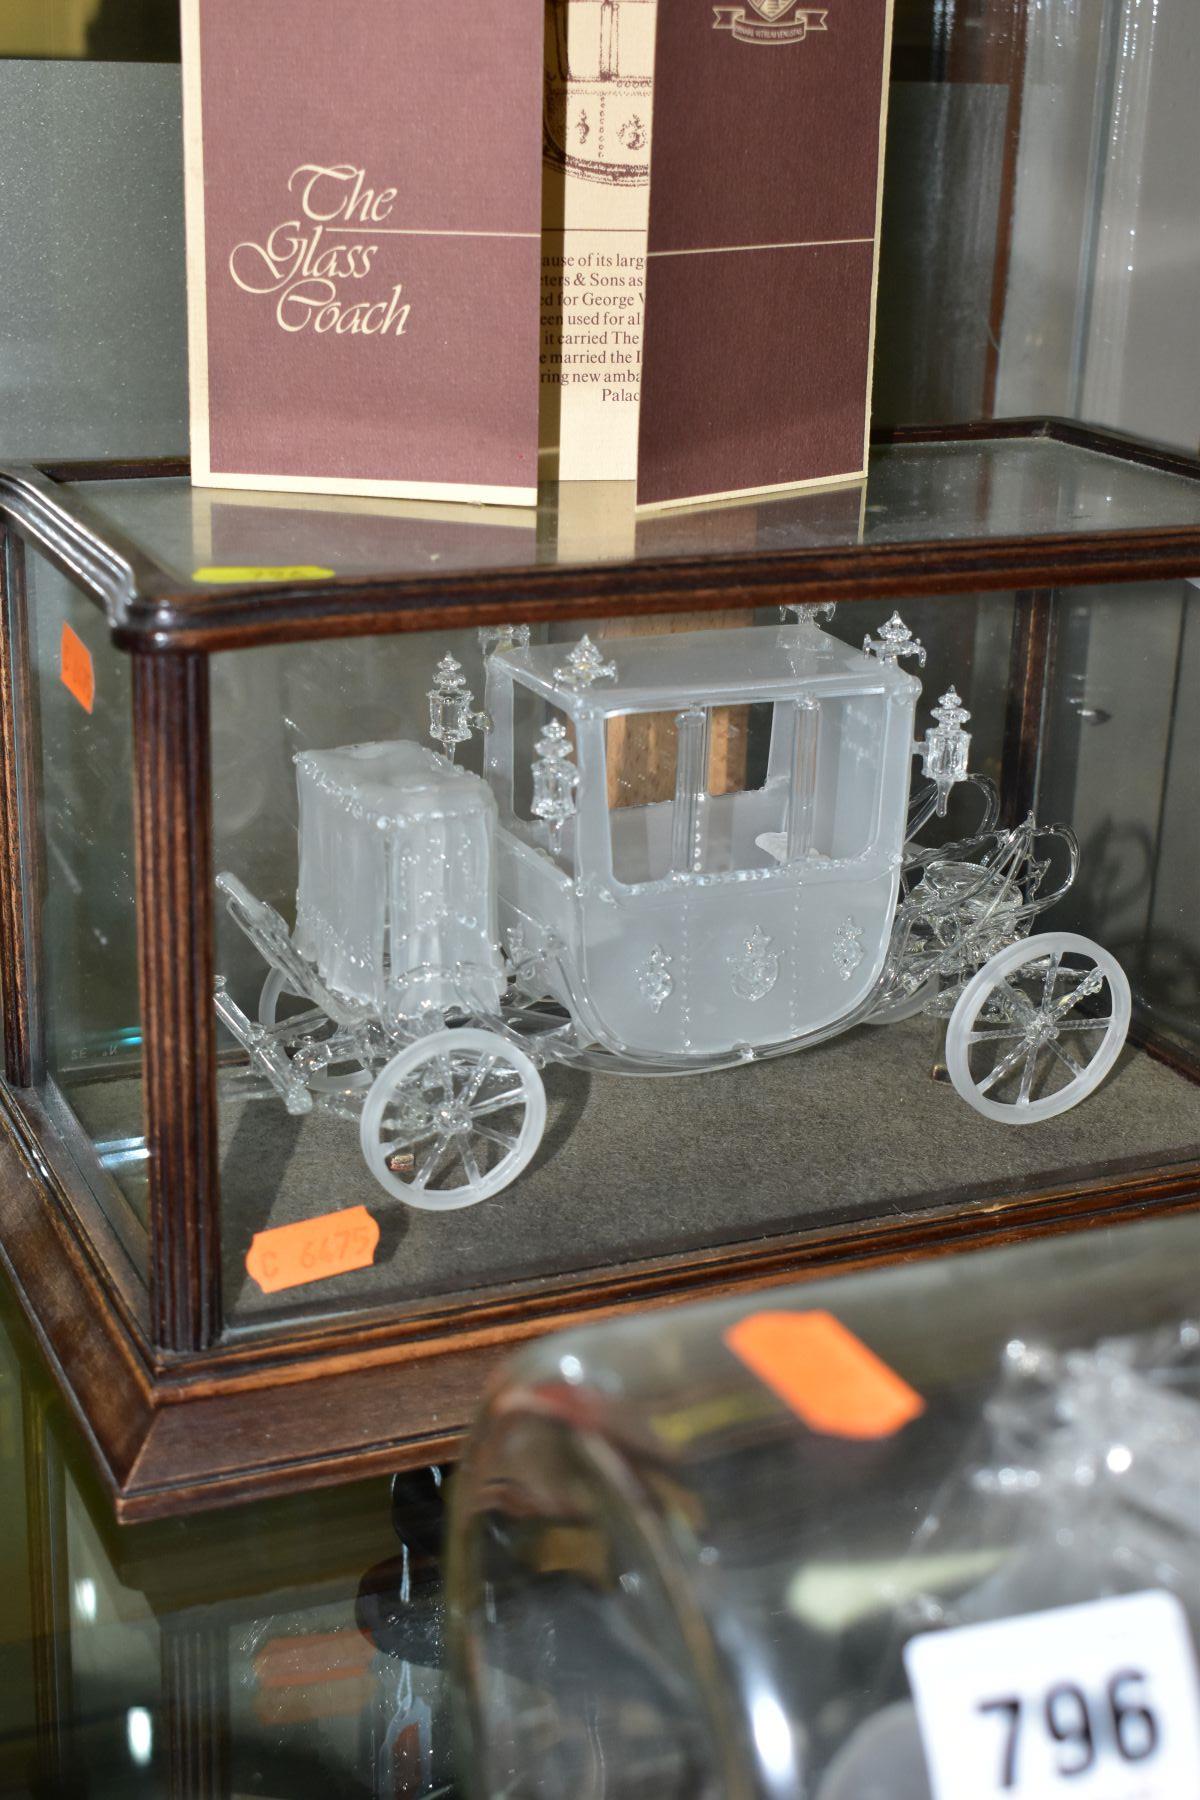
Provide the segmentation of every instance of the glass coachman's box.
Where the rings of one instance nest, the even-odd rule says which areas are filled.
[[[1073,8],[1017,15],[975,0],[942,43],[920,5],[898,9],[872,465],[867,483],[639,515],[622,486],[546,482],[537,510],[194,490],[184,462],[138,458],[125,414],[72,436],[71,461],[28,428],[0,481],[0,973],[5,997],[0,1252],[124,1517],[147,1516],[450,1457],[499,1356],[552,1327],[693,1295],[746,1291],[832,1269],[1191,1205],[1200,1194],[1200,958],[1194,685],[1200,677],[1200,411],[1172,333],[1195,312],[1188,258],[1150,260],[1179,303],[1148,310],[1139,220],[1167,229],[1172,209],[1150,173],[1196,166],[1159,140],[1178,110],[1151,100],[1188,65],[1161,33],[1094,42]],[[1121,113],[1114,59],[1140,77],[1141,133]],[[162,80],[107,116],[174,103]],[[120,364],[133,385],[146,375],[131,341]]]

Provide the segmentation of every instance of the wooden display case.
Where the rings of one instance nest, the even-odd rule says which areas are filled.
[[[449,1457],[495,1362],[515,1342],[582,1318],[1138,1213],[1189,1207],[1200,1192],[1200,1015],[1186,886],[1195,826],[1181,796],[1188,726],[1176,694],[1196,641],[1187,578],[1200,569],[1200,462],[1053,421],[893,433],[877,444],[867,485],[640,517],[622,489],[564,488],[527,512],[196,492],[179,462],[22,468],[0,475],[3,592],[0,951],[5,1007],[0,1253],[124,1518],[145,1518]],[[934,1039],[869,1032],[768,1066],[669,1083],[562,1083],[546,1155],[496,1215],[461,1214],[455,1235],[411,1228],[379,1194],[382,1238],[375,1267],[272,1301],[244,1276],[251,1232],[358,1200],[338,1140],[285,1137],[275,1115],[232,1110],[222,1085],[237,1061],[214,1016],[217,858],[242,846],[281,895],[293,873],[294,835],[279,806],[297,744],[358,741],[388,723],[414,736],[435,653],[489,625],[528,623],[555,639],[730,623],[787,603],[847,602],[832,629],[854,644],[898,603],[932,649],[926,708],[944,671],[968,687],[981,766],[998,779],[1007,823],[1036,806],[1080,830],[1084,858],[1066,916],[1121,954],[1135,990],[1134,1048],[1113,1086],[1079,1109],[1067,1136],[982,1138],[925,1078]]]

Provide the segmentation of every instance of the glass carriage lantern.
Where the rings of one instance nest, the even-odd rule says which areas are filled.
[[[931,713],[938,725],[927,729],[924,740],[914,748],[922,756],[924,776],[935,783],[937,791],[937,816],[946,816],[950,789],[966,777],[971,734],[962,728],[971,715],[962,705],[956,690],[952,685]]]
[[[484,714],[471,711],[472,697],[459,662],[448,653],[438,662],[433,686],[428,693],[430,716],[430,734],[452,762],[458,746],[469,739],[475,729],[488,730],[488,720]]]

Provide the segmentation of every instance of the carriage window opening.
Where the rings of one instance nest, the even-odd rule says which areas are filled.
[[[607,793],[611,824],[614,876],[629,885],[660,879],[672,872],[710,874],[770,866],[771,856],[755,840],[762,833],[783,830],[786,783],[767,780],[775,708],[770,702],[742,706],[684,706],[670,711],[618,715],[608,720],[606,732]]]
[[[788,827],[817,856],[838,860],[858,858],[869,850],[877,834],[886,719],[885,697],[870,694],[820,700],[814,732],[811,715],[799,708],[800,729],[795,738],[789,786],[793,804]]]
[[[616,715],[607,720],[605,734],[606,766],[606,790],[612,840],[613,873],[618,881],[631,885],[662,878],[672,867],[672,823],[678,761],[677,710]]]
[[[714,795],[761,789],[767,780],[774,708],[771,702],[759,702],[750,705],[713,708],[708,769],[708,791]]]
[[[608,720],[606,735],[608,807],[640,806],[674,799],[676,782],[676,709],[663,712],[621,715]],[[706,791],[714,795],[760,788],[766,783],[773,709],[770,702],[744,706],[721,706],[706,709],[709,720]]]

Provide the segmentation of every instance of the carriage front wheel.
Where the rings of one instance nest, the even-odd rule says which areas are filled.
[[[501,1191],[519,1175],[535,1153],[544,1131],[546,1108],[544,1086],[535,1065],[522,1050],[490,1031],[466,1028],[440,1030],[405,1047],[379,1072],[363,1104],[359,1139],[368,1168],[385,1189],[414,1207],[427,1210],[449,1210],[473,1205]]]
[[[1113,1066],[1123,1046],[1131,1016],[1130,985],[1117,959],[1096,943],[1073,933],[1050,932],[1013,944],[987,961],[963,990],[948,1023],[945,1062],[955,1089],[968,1104],[985,1116],[1009,1124],[1032,1124],[1064,1112],[1094,1091]]]

